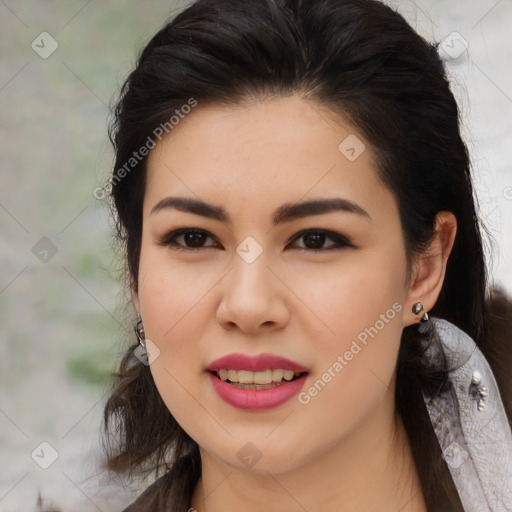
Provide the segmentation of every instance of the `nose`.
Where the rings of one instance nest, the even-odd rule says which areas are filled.
[[[227,330],[239,329],[247,334],[256,334],[273,330],[281,329],[289,322],[289,312],[286,301],[286,288],[273,272],[267,266],[266,258],[262,255],[254,262],[248,263],[235,254],[234,259],[234,267],[221,282],[222,290],[222,299],[217,310],[217,321]]]

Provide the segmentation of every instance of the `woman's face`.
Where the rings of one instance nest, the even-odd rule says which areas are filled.
[[[136,304],[140,309],[147,337],[160,350],[150,367],[157,387],[167,407],[186,432],[213,457],[235,467],[277,473],[301,466],[341,444],[393,400],[393,381],[401,331],[406,323],[407,279],[406,259],[399,214],[394,197],[378,178],[374,155],[369,145],[352,125],[339,122],[321,105],[294,96],[243,103],[236,107],[197,105],[149,155],[143,213],[143,234]],[[208,370],[214,361],[231,354],[248,355],[255,359],[222,362],[214,369],[246,370],[227,372],[232,379],[280,380],[279,369],[308,370],[298,383],[283,381],[275,389],[245,390],[222,381]],[[262,354],[284,357],[291,362],[255,358]],[[247,373],[251,368],[276,372]]]

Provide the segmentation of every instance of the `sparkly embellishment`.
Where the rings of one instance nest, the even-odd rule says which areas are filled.
[[[488,392],[488,388],[482,385],[482,380],[480,372],[477,370],[473,371],[472,379],[470,387],[469,395],[475,400],[477,400],[477,407],[478,411],[482,411],[486,405],[485,401],[487,400]]]

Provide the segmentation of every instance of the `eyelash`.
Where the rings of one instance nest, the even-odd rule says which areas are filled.
[[[319,234],[327,236],[325,240],[329,239],[337,245],[330,247],[318,249],[310,249],[306,247],[300,247],[297,249],[308,252],[323,252],[331,250],[342,249],[346,247],[356,248],[346,237],[345,237],[329,230],[319,229],[307,229],[299,232],[289,241],[287,245],[303,238],[304,236],[313,234],[317,235]],[[157,243],[160,246],[166,246],[170,247],[174,250],[197,251],[213,247],[215,246],[195,247],[197,248],[184,246],[176,243],[176,239],[180,236],[189,233],[204,234],[214,239],[216,238],[206,231],[200,229],[182,228],[169,233],[160,239]]]

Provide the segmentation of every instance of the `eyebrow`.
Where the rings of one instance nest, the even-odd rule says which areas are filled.
[[[355,214],[372,219],[366,210],[354,202],[347,199],[339,198],[330,198],[328,199],[315,199],[299,203],[286,203],[279,207],[273,214],[273,224],[275,225],[314,215],[317,215],[334,212],[343,212]],[[224,208],[203,201],[199,199],[180,197],[166,197],[158,202],[151,210],[151,215],[165,209],[173,209],[198,215],[223,222],[231,223],[229,215]]]

